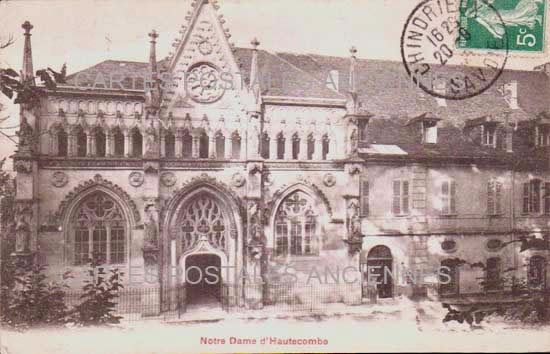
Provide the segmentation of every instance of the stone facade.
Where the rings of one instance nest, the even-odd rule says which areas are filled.
[[[187,268],[200,264],[199,255],[215,255],[215,265],[223,267],[222,282],[230,284],[243,284],[242,271],[257,272],[267,284],[291,266],[300,282],[306,282],[312,266],[335,269],[385,264],[399,271],[433,272],[447,259],[460,258],[473,263],[500,256],[502,270],[516,265],[519,278],[526,270],[518,265],[528,261],[529,255],[518,252],[519,243],[508,248],[490,247],[489,242],[510,242],[522,236],[546,236],[550,220],[544,210],[548,199],[540,194],[537,208],[522,213],[524,184],[537,177],[548,181],[546,153],[533,154],[530,166],[525,164],[520,133],[511,152],[499,144],[506,139],[497,134],[498,143],[491,147],[467,136],[468,123],[474,131],[490,125],[484,121],[473,123],[477,118],[491,113],[494,107],[485,105],[464,114],[455,108],[428,107],[424,96],[417,96],[417,104],[396,108],[381,96],[357,95],[363,85],[386,84],[359,74],[370,63],[356,59],[354,49],[351,58],[315,58],[338,70],[345,63],[346,89],[330,89],[312,73],[265,87],[265,76],[286,71],[283,65],[300,65],[295,56],[273,65],[274,56],[258,49],[259,41],[252,41],[253,49],[232,48],[213,1],[196,1],[187,27],[183,29],[172,56],[157,63],[155,49],[158,34],[151,32],[150,62],[130,69],[151,75],[149,83],[137,90],[95,86],[97,74],[127,73],[131,64],[110,61],[74,75],[54,92],[49,92],[39,110],[21,109],[20,150],[13,156],[17,175],[18,253],[49,265],[53,274],[69,268],[79,275],[85,266],[85,258],[98,250],[106,262],[125,271],[127,287],[160,286],[160,291],[186,282]],[[378,287],[378,297],[424,294],[437,289],[437,279],[429,275],[423,285],[401,282],[396,275],[388,287]],[[485,271],[466,266],[457,273],[455,295],[481,293],[478,279]],[[431,120],[418,114],[418,110],[446,119],[435,123],[441,129],[437,142],[428,144],[416,124]],[[260,290],[231,294],[237,305],[257,306],[274,294]],[[526,79],[527,84],[543,85],[538,97],[530,97],[541,108],[548,103],[549,79],[542,71]],[[521,110],[517,132],[546,127],[544,117]],[[368,293],[366,282],[358,272],[359,282],[339,295],[342,301],[354,302]],[[497,181],[491,188],[492,210],[488,212],[488,182]],[[395,94],[394,101],[409,95],[401,87]],[[209,83],[227,82],[231,88],[219,89]],[[170,85],[161,85],[160,77],[169,75]],[[495,91],[488,91],[482,96],[495,98]],[[25,52],[25,62],[30,62],[30,49]],[[154,274],[151,281],[143,282],[144,276]],[[159,292],[159,305],[167,298]],[[449,143],[446,137],[462,136]]]

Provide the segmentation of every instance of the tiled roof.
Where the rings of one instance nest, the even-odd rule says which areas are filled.
[[[398,145],[411,156],[435,158],[440,157],[451,158],[455,157],[488,158],[510,162],[515,160],[519,165],[530,166],[535,165],[539,167],[548,165],[548,150],[533,147],[534,138],[528,133],[533,130],[532,123],[540,113],[550,109],[550,77],[543,71],[527,71],[505,70],[494,85],[481,94],[465,100],[445,100],[444,107],[432,96],[411,84],[401,62],[358,59],[356,63],[357,89],[362,109],[372,114],[368,129],[370,143]],[[263,96],[304,97],[345,100],[348,94],[350,58],[307,54],[275,53],[259,50],[258,62],[262,79],[261,88]],[[507,115],[509,123],[523,122],[514,135],[514,154],[506,153],[503,145],[496,148],[482,146],[462,133],[467,121],[487,116],[502,120]],[[143,78],[147,71],[147,63],[108,60],[68,77],[68,82],[74,84],[77,76],[81,86],[87,77],[94,78],[100,73],[107,79],[114,73],[134,74],[137,80],[126,79],[122,83],[124,88],[143,90]],[[439,131],[438,144],[422,144],[413,125],[407,126],[408,120],[426,113],[443,120],[438,123]],[[252,49],[236,48],[235,56],[244,80],[248,85],[252,53]],[[502,86],[513,81],[517,82],[519,109],[511,109],[500,90]],[[338,91],[327,88],[328,74],[332,71],[338,72]],[[162,69],[167,66],[165,60],[158,63]],[[504,137],[497,139],[502,142]]]

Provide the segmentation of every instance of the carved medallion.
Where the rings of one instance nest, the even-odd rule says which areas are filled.
[[[61,171],[57,171],[52,174],[51,181],[52,185],[59,188],[62,187],[64,187],[68,182],[68,178],[67,174]]]
[[[177,179],[174,173],[170,172],[166,172],[161,175],[161,181],[163,185],[167,187],[171,187],[174,185],[175,185]]]
[[[325,186],[330,187],[334,186],[336,183],[336,179],[334,175],[330,173],[326,173],[323,178],[323,184],[324,182]]]
[[[235,187],[242,187],[245,183],[245,179],[243,175],[239,172],[236,172],[232,177],[232,182]]]
[[[131,172],[129,176],[129,183],[134,187],[138,187],[142,185],[144,181],[144,177],[142,173],[138,172]]]
[[[268,172],[264,174],[264,185],[269,186],[271,186],[273,183],[273,177],[271,173],[269,172]]]
[[[210,43],[207,39],[205,39],[199,43],[198,48],[200,53],[204,55],[208,55],[212,53],[213,49],[212,45]]]

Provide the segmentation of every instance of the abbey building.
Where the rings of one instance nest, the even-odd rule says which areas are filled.
[[[267,52],[254,39],[248,49],[233,47],[215,1],[197,0],[170,57],[157,61],[155,43],[163,39],[150,32],[149,62],[105,61],[71,76],[54,91],[48,91],[39,109],[21,109],[20,147],[13,157],[17,176],[17,256],[49,265],[52,274],[69,269],[79,275],[93,253],[125,272],[127,287],[151,287],[158,290],[158,312],[169,302],[169,289],[187,283],[187,302],[197,301],[212,295],[215,302],[226,295],[235,306],[263,306],[279,295],[270,287],[285,266],[293,266],[297,285],[304,281],[310,267],[356,268],[359,281],[331,289],[329,301],[358,304],[373,293],[378,298],[432,294],[459,298],[484,292],[478,278],[485,278],[493,291],[507,292],[509,286],[500,281],[506,269],[514,268],[518,278],[526,277],[543,287],[547,281],[545,253],[534,250],[520,252],[520,237],[547,240],[550,229],[550,65],[531,72],[505,70],[495,85],[464,103],[434,97],[411,85],[401,63],[361,59],[353,47],[348,57]],[[370,287],[362,269],[371,266],[430,273],[446,264],[450,281],[443,284],[429,277],[421,284],[390,279]],[[201,271],[210,266],[220,269],[218,284],[189,284],[190,268]],[[30,24],[25,22],[24,76],[33,77]],[[247,279],[241,276],[242,270],[260,275],[261,285],[247,287]],[[461,266],[459,259],[469,263],[484,262],[485,267]],[[153,282],[142,282],[142,274],[155,274]],[[224,292],[223,284],[239,285]]]

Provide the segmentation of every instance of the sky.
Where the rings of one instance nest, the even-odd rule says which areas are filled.
[[[191,0],[0,0],[0,39],[13,34],[17,42],[0,52],[0,67],[9,66],[19,71],[22,61],[23,39],[21,24],[28,19],[33,24],[32,37],[33,60],[35,69],[50,67],[57,70],[66,62],[70,74],[108,59],[140,61],[148,61],[149,39],[147,35],[153,28],[160,34],[157,46],[158,59],[163,58],[173,49],[171,45],[175,38],[179,38],[179,28],[187,23],[185,17],[191,8]],[[219,0],[220,10],[232,35],[230,40],[240,47],[250,47],[250,41],[256,36],[261,42],[260,48],[272,51],[310,53],[339,56],[349,56],[349,48],[354,45],[358,50],[358,58],[383,59],[400,61],[400,36],[407,18],[419,0]],[[506,67],[529,69],[550,60],[548,53],[531,60],[510,58]],[[0,136],[0,157],[10,153],[9,144],[13,150],[13,143]],[[15,110],[0,97],[0,102],[10,109],[0,114],[0,118],[7,114],[14,115]],[[0,124],[7,126],[15,125],[11,119]]]

